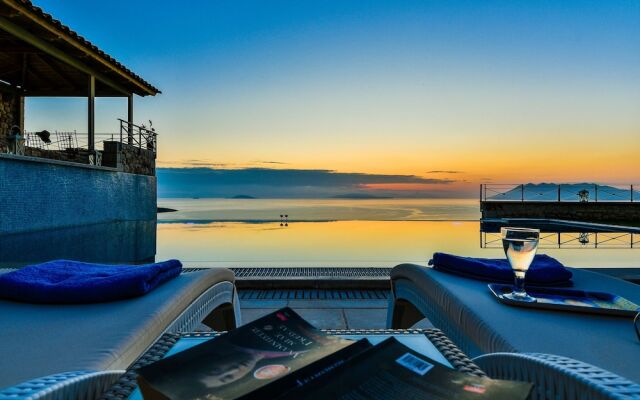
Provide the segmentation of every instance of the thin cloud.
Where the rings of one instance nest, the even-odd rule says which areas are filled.
[[[232,167],[233,164],[226,163],[216,162],[205,160],[182,160],[178,161],[161,161],[157,163],[162,166],[164,165],[185,167],[198,167],[221,168],[225,168]]]
[[[428,171],[425,173],[432,174],[458,174],[463,172],[464,171],[450,170],[431,170],[433,171]]]
[[[166,166],[171,167],[173,166],[186,168],[195,167],[209,168],[214,169],[218,168],[237,169],[243,169],[255,167],[260,167],[266,165],[286,165],[286,162],[263,160],[258,160],[245,163],[230,163],[218,162],[210,160],[194,159],[187,159],[189,160],[167,161],[161,161],[157,164],[161,166]]]
[[[289,163],[277,161],[273,161],[255,160],[257,161],[252,161],[252,163],[257,164],[272,164],[285,165],[289,164]]]

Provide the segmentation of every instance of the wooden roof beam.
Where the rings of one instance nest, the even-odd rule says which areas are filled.
[[[76,40],[65,33],[58,30],[54,27],[50,26],[40,25],[45,29],[55,38],[51,40],[61,40],[83,52],[116,73],[143,91],[154,96],[156,94],[136,79],[116,67],[110,62],[94,52],[90,50],[89,51],[81,44]],[[20,12],[21,17],[30,19],[38,23],[40,22],[38,17],[31,12],[22,5],[14,1],[11,0],[4,3],[14,10]]]
[[[38,54],[43,52],[38,49],[31,46],[11,44],[0,43],[0,52],[7,54],[20,54],[24,53],[31,54]]]
[[[0,16],[0,28],[6,31],[33,46],[77,69],[89,75],[95,76],[101,82],[122,93],[123,96],[128,96],[132,91],[118,84],[106,76],[65,53],[44,40],[38,37],[4,17]]]
[[[54,63],[47,60],[47,57],[42,54],[35,54],[34,56],[52,70],[60,79],[66,83],[68,87],[75,88],[75,84],[72,79],[68,76],[66,72],[61,69]]]

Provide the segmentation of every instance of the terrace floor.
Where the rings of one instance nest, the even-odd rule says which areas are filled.
[[[386,328],[388,302],[390,295],[389,268],[232,268],[236,276],[236,285],[238,289],[243,323],[250,322],[283,307],[290,307],[316,327],[326,329],[381,329]],[[592,270],[640,284],[640,268],[622,269],[593,269]],[[430,328],[434,326],[426,319],[416,323],[415,328]]]
[[[234,269],[240,302],[243,323],[247,323],[283,307],[290,307],[317,328],[331,329],[365,329],[386,328],[387,303],[390,295],[389,268],[238,268]]]
[[[243,323],[248,323],[282,307],[291,307],[310,323],[318,328],[331,329],[381,329],[386,327],[388,299],[390,295],[389,290],[370,290],[354,289],[346,290],[324,289],[302,289],[244,290],[240,289],[239,294]],[[426,328],[433,327],[427,320],[422,320],[415,327]]]

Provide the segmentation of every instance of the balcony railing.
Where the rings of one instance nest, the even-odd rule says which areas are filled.
[[[640,185],[619,185],[597,184],[480,184],[480,200],[484,202],[499,202],[503,201],[518,202],[640,202]]]
[[[56,131],[49,133],[49,141],[42,139],[42,132],[25,132],[25,146],[31,148],[52,151],[61,151],[88,150],[88,134],[74,131],[67,131],[63,132]],[[109,141],[118,141],[120,134],[115,133],[95,133],[95,149],[101,151],[104,149],[104,142]]]
[[[40,131],[38,132],[25,132],[24,137],[24,145],[29,148],[52,151],[60,151],[89,150],[89,134],[75,131]],[[118,119],[120,126],[119,132],[95,133],[95,139],[94,148],[99,151],[104,151],[104,142],[118,142],[139,148],[157,152],[157,134],[154,128],[148,128],[143,125],[131,124],[124,120]]]
[[[543,249],[640,249],[640,234],[629,232],[541,232],[539,244],[538,248]],[[497,249],[503,247],[500,233],[480,231],[480,236],[481,248]]]
[[[127,172],[151,175],[155,174],[155,160],[157,152],[157,134],[149,121],[149,127],[135,124],[119,119],[120,127],[119,132],[103,133],[97,133],[93,135],[94,143],[90,146],[88,134],[74,131],[46,131],[18,133],[12,136],[6,151],[13,154],[100,166],[106,166],[120,169]],[[0,146],[0,151],[4,150]]]
[[[148,128],[144,125],[137,125],[121,119],[119,119],[120,124],[119,141],[139,148],[153,151],[155,154],[157,151],[157,134],[152,126],[151,120]]]

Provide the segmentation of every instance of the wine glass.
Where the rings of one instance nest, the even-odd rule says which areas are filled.
[[[539,235],[540,231],[536,229],[504,227],[501,230],[502,241],[504,250],[515,276],[515,283],[512,293],[505,294],[505,297],[518,301],[535,302],[535,299],[527,294],[524,288],[526,274],[533,260],[536,253],[539,241]]]

